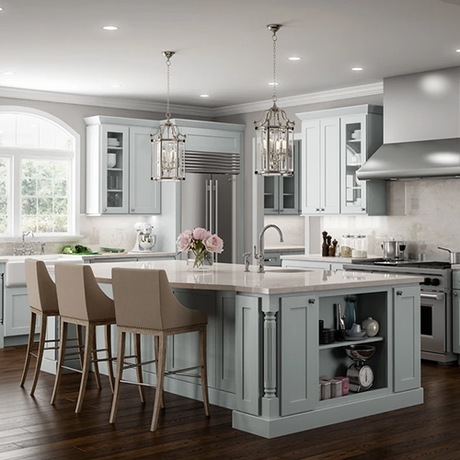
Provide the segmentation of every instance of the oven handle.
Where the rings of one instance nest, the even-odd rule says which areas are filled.
[[[443,300],[444,298],[444,294],[442,293],[435,294],[431,294],[421,293],[421,298],[436,300]]]

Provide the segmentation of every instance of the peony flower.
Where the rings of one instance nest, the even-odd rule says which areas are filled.
[[[215,234],[214,235],[210,235],[207,239],[204,240],[204,244],[207,251],[211,252],[222,253],[223,249],[223,240]]]
[[[193,230],[193,238],[197,240],[201,240],[203,241],[210,237],[211,235],[211,233],[207,230],[203,228],[198,227]]]
[[[176,243],[179,252],[182,252],[187,250],[191,247],[190,246],[192,239],[192,232],[189,230],[184,230],[178,237]]]

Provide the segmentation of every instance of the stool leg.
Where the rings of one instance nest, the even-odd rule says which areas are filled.
[[[141,335],[139,334],[134,334],[134,347],[135,363],[139,365],[142,361],[141,360]],[[136,366],[136,369],[137,379],[139,383],[143,383],[142,369],[141,366]],[[141,402],[144,403],[145,401],[142,386],[138,385],[139,391],[139,393]]]
[[[201,375],[201,383],[202,387],[203,399],[205,409],[205,413],[208,418],[210,416],[209,405],[208,389],[207,376],[207,360],[206,345],[207,347],[206,340],[206,328],[199,330],[199,351],[200,355]]]
[[[116,418],[117,410],[119,401],[120,391],[120,382],[122,378],[123,374],[124,359],[125,351],[125,347],[126,333],[118,328],[118,339],[117,362],[117,373],[115,383],[115,388],[112,403],[110,416],[109,423],[114,423]]]
[[[96,379],[97,388],[100,390],[102,389],[99,368],[98,362],[97,345],[96,332],[96,328],[94,325],[93,329],[93,333],[91,337],[91,355],[93,360],[95,377]],[[89,325],[87,328],[89,329]],[[88,334],[89,330],[87,330]]]
[[[20,383],[20,387],[23,387],[27,376],[29,367],[30,365],[31,353],[34,341],[34,337],[36,320],[36,314],[31,310],[29,335],[27,348],[25,361],[24,365],[23,372]]]
[[[114,392],[114,378],[112,358],[111,337],[111,325],[106,325],[104,326],[105,330],[106,352],[107,361],[107,365],[109,380],[112,393]]]
[[[158,362],[159,352],[159,336],[155,335],[154,338],[154,345],[155,357],[156,363],[155,361],[156,369],[156,373],[158,376],[158,366],[159,360]],[[164,393],[162,390],[161,399],[161,406],[159,406],[163,409],[165,407],[164,402]]]
[[[151,427],[150,431],[154,432],[157,428],[160,409],[160,405],[163,388],[164,381],[165,365],[167,346],[167,336],[164,335],[159,338],[159,351],[157,371],[157,385],[155,397],[154,408],[152,420]]]
[[[47,326],[47,320],[48,316],[42,313],[41,318],[41,326],[39,342],[36,366],[32,386],[30,391],[30,395],[33,396],[35,391],[41,369],[41,367],[45,345]]]
[[[82,369],[83,367],[83,354],[82,350],[83,346],[83,326],[81,325],[77,325],[76,328],[77,342],[79,355],[80,365]]]
[[[81,411],[87,383],[92,352],[91,347],[95,340],[95,326],[89,323],[87,326],[85,342],[85,346],[84,361],[83,365],[81,381],[80,386],[75,413],[80,413]]]
[[[56,399],[60,383],[62,372],[62,367],[64,363],[67,337],[68,323],[61,318],[61,327],[60,346],[58,363],[56,371],[55,381],[51,400],[50,404],[54,404]]]

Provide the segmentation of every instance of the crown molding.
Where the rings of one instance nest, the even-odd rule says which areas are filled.
[[[166,110],[166,104],[162,103],[120,98],[82,95],[24,89],[5,87],[0,87],[0,97],[48,102],[112,108],[164,113]],[[170,111],[176,114],[193,116],[208,117],[213,116],[210,109],[201,107],[182,105],[174,105],[170,104]]]
[[[383,94],[383,82],[377,83],[338,89],[319,92],[283,98],[278,98],[277,105],[284,107],[292,107],[331,101]],[[218,117],[246,113],[256,112],[264,110],[272,103],[272,100],[271,100],[229,106],[212,109],[213,116]]]
[[[0,87],[0,97],[80,105],[133,110],[162,113],[166,111],[166,104],[162,103],[120,98],[83,95],[13,88],[9,87]],[[360,97],[383,94],[383,82],[378,83],[332,90],[282,98],[277,101],[280,106],[289,107]],[[179,116],[194,116],[212,118],[238,114],[256,112],[264,110],[271,104],[272,100],[265,100],[251,103],[234,105],[215,108],[210,108],[182,105],[171,105],[170,111]]]

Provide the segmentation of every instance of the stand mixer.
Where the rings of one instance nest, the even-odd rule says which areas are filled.
[[[134,228],[137,232],[136,241],[132,252],[153,252],[153,248],[156,243],[156,235],[152,233],[154,228],[151,224],[143,222],[139,222],[134,225]]]

